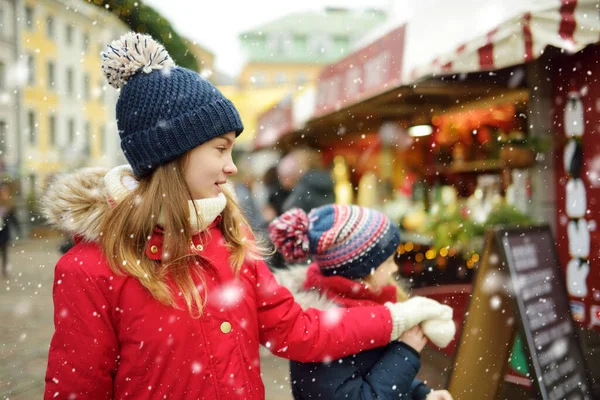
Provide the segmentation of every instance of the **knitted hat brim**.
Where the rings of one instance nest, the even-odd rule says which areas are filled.
[[[321,267],[321,271],[324,276],[331,276],[336,275],[345,277],[351,279],[359,279],[368,275],[371,271],[376,269],[391,256],[395,254],[400,243],[400,234],[398,229],[390,224],[382,235],[377,239],[373,238],[372,245],[355,258],[345,259],[343,263],[338,263],[333,269],[329,266],[325,267],[328,263],[326,257],[320,260],[316,260],[317,264]]]
[[[215,138],[230,132],[235,132],[237,137],[244,129],[240,116],[232,102],[224,98],[205,105],[171,120],[160,121],[157,125],[147,130],[136,132],[127,136],[120,143],[126,157],[130,160],[144,160],[131,165],[135,176],[139,178],[151,173],[156,167],[176,159],[192,149]]]

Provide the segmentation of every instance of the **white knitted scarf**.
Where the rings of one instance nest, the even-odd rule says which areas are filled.
[[[226,196],[221,192],[217,197],[194,200],[188,200],[189,205],[190,215],[189,219],[191,226],[196,232],[200,232],[206,229],[217,217],[224,209],[226,205]],[[133,169],[127,164],[113,168],[105,175],[104,180],[110,196],[115,203],[119,202],[140,184],[133,175]],[[163,220],[161,214],[158,219],[157,223],[161,225]]]

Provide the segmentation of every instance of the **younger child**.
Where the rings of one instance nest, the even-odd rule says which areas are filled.
[[[399,231],[386,216],[374,210],[356,206],[338,205],[328,205],[314,209],[307,215],[298,208],[286,212],[270,224],[269,231],[272,241],[288,261],[299,261],[311,255],[313,263],[308,266],[298,266],[276,272],[276,279],[294,294],[296,301],[304,308],[314,308],[324,310],[334,310],[338,307],[355,308],[406,300],[407,296],[403,289],[392,283],[391,275],[398,270],[394,257],[400,238]],[[452,400],[451,395],[446,390],[433,391],[415,377],[420,367],[419,354],[427,342],[427,337],[438,346],[446,347],[455,335],[455,327],[450,315],[441,318],[426,320],[420,325],[408,330],[396,341],[385,346],[369,350],[339,360],[320,363],[291,362],[291,378],[293,395],[296,400],[315,398],[340,399],[427,399]]]

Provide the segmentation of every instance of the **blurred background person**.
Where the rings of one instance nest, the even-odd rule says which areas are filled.
[[[267,223],[274,219],[276,217],[283,213],[283,206],[284,202],[291,192],[284,188],[278,176],[278,168],[275,164],[267,170],[263,177],[263,184],[266,188],[266,195],[267,199],[262,211],[263,216]]]
[[[238,199],[238,203],[245,212],[252,229],[255,233],[263,238],[267,237],[266,233],[267,223],[257,203],[256,198],[253,192],[253,188],[256,181],[256,177],[249,156],[244,155],[237,160],[238,167],[238,171],[235,177],[233,178],[235,191]]]
[[[4,183],[0,187],[0,255],[2,266],[2,275],[3,279],[8,278],[8,246],[12,239],[11,225],[17,232],[17,237],[20,236],[20,227],[15,212],[15,206],[12,191],[9,185]]]
[[[334,183],[330,173],[323,168],[320,154],[315,150],[308,148],[301,148],[293,150],[281,159],[277,169],[278,175],[283,187],[290,192],[282,206],[282,212],[297,207],[307,212],[314,208],[328,204],[335,203]]]

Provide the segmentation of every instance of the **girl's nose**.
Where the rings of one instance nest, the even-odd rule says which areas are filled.
[[[230,160],[224,167],[223,171],[227,174],[231,175],[235,175],[237,172],[237,168],[233,160]]]

